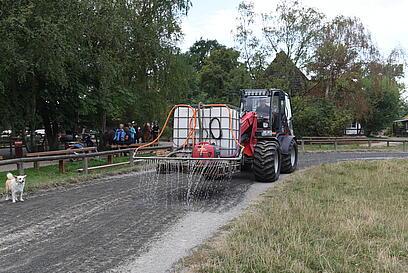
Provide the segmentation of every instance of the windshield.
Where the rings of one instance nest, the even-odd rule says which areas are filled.
[[[265,107],[264,106],[270,107],[270,97],[266,97],[250,96],[246,98],[243,106],[243,111],[248,112],[256,112],[259,107],[261,106]]]
[[[269,118],[271,113],[271,97],[265,96],[249,96],[245,98],[242,111],[245,112],[256,112],[261,116],[267,118]],[[272,103],[272,112],[277,112],[279,107],[278,104],[279,100],[273,100]]]

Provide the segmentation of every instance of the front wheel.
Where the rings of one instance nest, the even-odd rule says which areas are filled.
[[[289,146],[288,153],[289,154],[282,155],[282,168],[281,172],[287,174],[294,172],[296,170],[298,162],[298,147],[296,142],[293,138]]]
[[[273,182],[278,180],[280,174],[281,166],[281,156],[278,142],[272,141],[268,141],[264,140],[258,142],[255,147],[253,167],[253,171],[255,176],[256,181],[263,182]]]

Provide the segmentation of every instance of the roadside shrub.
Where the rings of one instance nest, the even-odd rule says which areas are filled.
[[[298,97],[293,97],[292,102],[294,117],[294,128],[296,136],[338,136],[342,135],[347,125],[351,123],[352,117],[350,111],[337,108],[335,104],[325,99],[320,98]]]

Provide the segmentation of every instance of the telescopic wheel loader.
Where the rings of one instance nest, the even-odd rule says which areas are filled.
[[[200,173],[207,176],[222,177],[228,172],[234,172],[240,169],[251,169],[254,174],[255,180],[261,182],[275,182],[279,177],[280,173],[290,173],[296,170],[298,161],[298,149],[292,126],[292,115],[290,99],[287,93],[277,89],[246,89],[241,91],[241,99],[240,108],[233,107],[223,104],[201,104],[197,106],[183,105],[177,105],[171,110],[159,135],[154,141],[143,146],[148,146],[158,141],[169,121],[173,118],[173,151],[164,157],[140,157],[136,148],[134,158],[140,160],[157,160],[158,168],[165,173],[177,170]]]
[[[241,96],[241,143],[244,147],[242,164],[244,168],[248,166],[252,168],[256,180],[262,182],[271,182],[276,181],[279,177],[280,173],[290,173],[296,170],[298,159],[298,149],[295,137],[293,132],[291,104],[288,94],[280,90],[272,89],[266,90],[243,90]]]

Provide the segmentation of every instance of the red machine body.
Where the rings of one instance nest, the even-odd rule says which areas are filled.
[[[255,135],[257,130],[257,116],[256,112],[247,112],[241,119],[241,143],[244,147],[243,151],[246,156],[251,157],[254,155],[255,146],[257,142]]]
[[[192,156],[194,158],[216,158],[220,156],[220,152],[218,148],[214,145],[208,142],[200,142],[193,147]]]

